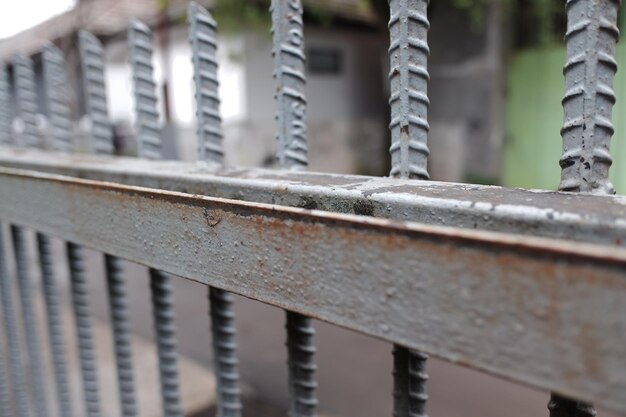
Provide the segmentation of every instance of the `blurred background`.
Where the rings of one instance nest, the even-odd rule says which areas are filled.
[[[562,112],[565,16],[563,0],[431,0],[430,5],[430,147],[429,170],[433,180],[490,184],[529,188],[556,189],[560,179],[560,166]],[[389,173],[389,141],[387,0],[305,0],[309,156],[310,170],[383,176]],[[187,39],[186,0],[21,0],[6,6],[0,17],[0,62],[11,58],[16,52],[36,53],[45,39],[55,40],[67,54],[70,63],[77,64],[74,48],[76,32],[85,29],[97,35],[105,44],[109,113],[115,127],[116,145],[120,154],[133,155],[136,147],[133,136],[133,105],[125,39],[128,20],[137,17],[155,29],[156,48],[155,61],[167,159],[194,160],[196,151],[194,98],[190,47]],[[274,166],[275,137],[269,0],[204,0],[198,2],[211,10],[219,25],[220,88],[228,165]],[[391,345],[322,323],[317,323],[320,411],[326,416],[391,416]],[[238,297],[236,304],[243,380],[249,405],[247,414],[284,415],[287,398],[283,311]],[[434,359],[429,362],[429,414],[439,417],[478,415],[485,417],[547,415],[548,393],[536,391]],[[191,367],[207,369],[183,383],[208,392],[211,364],[206,295],[199,285],[175,279],[181,353]],[[147,340],[153,337],[146,272],[142,267],[129,265],[134,333]],[[93,254],[90,258],[96,315],[105,324],[108,314],[100,256]],[[615,159],[626,159],[626,125],[620,121],[625,106],[619,100],[613,113],[616,132],[611,148]],[[626,164],[618,164],[611,172],[618,194],[626,191]],[[619,71],[614,85],[619,98],[626,94],[626,74]],[[72,105],[78,121],[82,114],[76,75]],[[618,44],[617,63],[626,63],[626,47]],[[206,395],[198,412],[212,408],[211,399]],[[620,27],[626,26],[626,16],[620,19]]]

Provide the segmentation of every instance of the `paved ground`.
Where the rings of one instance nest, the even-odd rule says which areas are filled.
[[[340,417],[376,417],[392,415],[391,346],[387,343],[367,337],[317,321],[317,348],[320,409],[324,414]],[[427,411],[432,417],[465,417],[469,415],[485,417],[514,417],[547,416],[547,394],[431,358],[428,364],[430,379],[428,386],[430,398]],[[257,302],[238,297],[236,307],[242,378],[255,395],[246,400],[250,414],[268,416],[283,415],[287,397],[284,337],[284,312]],[[211,350],[206,287],[177,278],[175,288],[180,351],[199,365],[211,367]],[[146,271],[141,266],[127,265],[131,298],[132,328],[140,335],[149,338],[153,337],[149,286]],[[107,300],[103,277],[102,255],[90,253],[88,259],[89,274],[92,279],[91,294],[97,316],[104,319],[108,317]],[[66,271],[60,265],[59,276],[66,276]],[[610,416],[601,411],[599,416]]]

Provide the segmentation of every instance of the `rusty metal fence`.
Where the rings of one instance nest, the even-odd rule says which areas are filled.
[[[241,410],[232,292],[285,309],[291,417],[315,416],[317,409],[313,317],[393,343],[395,417],[425,415],[427,353],[553,392],[549,407],[552,416],[594,416],[593,404],[626,414],[626,198],[616,196],[608,180],[615,62],[619,0],[566,0],[567,18],[562,173],[561,192],[533,191],[476,185],[428,182],[428,33],[427,0],[390,0],[391,178],[306,173],[307,157],[303,19],[301,0],[273,0],[271,8],[280,170],[224,167],[216,56],[216,23],[207,11],[192,3],[188,17],[196,96],[199,163],[160,161],[162,144],[153,67],[151,29],[139,22],[131,22],[128,34],[139,159],[115,157],[105,91],[103,49],[97,38],[86,32],[77,37],[84,121],[93,155],[73,155],[75,130],[68,102],[70,90],[63,53],[50,42],[41,51],[42,88],[37,88],[32,58],[20,55],[0,68],[0,220],[10,227],[10,242],[0,240],[0,300],[7,357],[0,361],[0,415],[46,416],[54,406],[61,417],[72,416],[65,338],[61,324],[58,285],[49,236],[65,239],[85,403],[84,414],[93,417],[101,415],[83,246],[104,254],[120,396],[120,416],[138,415],[130,342],[129,312],[122,259],[149,266],[164,417],[182,416],[171,280],[183,277],[208,286],[220,417],[239,417]],[[47,322],[36,320],[25,235],[35,230]],[[47,398],[43,366],[44,355],[52,355],[55,398]],[[9,275],[6,263],[7,245],[13,245],[17,276]],[[41,351],[38,327],[47,327],[51,351]],[[19,333],[25,333],[28,367],[23,366]]]

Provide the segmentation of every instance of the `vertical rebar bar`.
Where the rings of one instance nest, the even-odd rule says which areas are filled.
[[[217,24],[209,12],[197,4],[192,2],[189,6],[188,12],[190,41],[192,50],[192,62],[194,70],[195,97],[197,106],[196,111],[198,147],[198,159],[202,161],[210,161],[223,164],[224,155],[222,143],[223,137],[220,112],[220,101],[218,89],[219,83],[217,76],[218,63],[216,55],[217,47]]]
[[[188,8],[189,29],[194,75],[197,123],[198,151],[198,160],[223,164],[222,129],[219,107],[220,103],[218,88],[219,84],[217,76],[218,64],[216,55],[217,47],[217,24],[208,11],[192,2]],[[209,288],[209,298],[213,351],[217,383],[217,417],[240,417],[242,408],[238,366],[235,319],[232,294],[216,288]]]
[[[50,124],[52,143],[53,150],[64,152],[71,152],[73,148],[72,133],[72,125],[68,94],[69,88],[65,66],[65,60],[60,49],[50,42],[44,46],[42,55],[44,88],[48,112],[47,116]]]
[[[148,159],[161,159],[162,153],[161,132],[157,107],[156,86],[152,61],[152,33],[148,27],[139,21],[131,21],[128,32],[129,57],[132,73],[137,129],[138,157]],[[158,352],[163,412],[164,417],[182,417],[182,411],[177,360],[177,348],[173,291],[170,277],[161,271],[150,269],[150,276],[154,313],[154,318]]]
[[[125,285],[122,260],[110,255],[105,255],[105,268],[109,297],[111,320],[113,330],[114,344],[118,377],[118,387],[122,417],[133,417],[138,415],[138,407],[136,398],[132,359],[131,333],[129,316],[128,297]]]
[[[427,17],[428,0],[390,0],[390,20],[389,24],[390,40],[389,54],[390,58],[390,71],[389,76],[391,91],[390,101],[391,111],[391,120],[390,127],[392,138],[390,151],[392,159],[391,175],[395,177],[423,179],[428,179],[427,160],[429,153],[427,142],[429,127],[427,116],[429,102],[427,91],[429,76],[427,65],[429,50],[427,39],[429,24]]]
[[[105,254],[105,271],[109,296],[109,302],[115,353],[121,414],[124,417],[134,417],[138,415],[138,407],[136,395],[132,361],[132,349],[128,298],[123,271],[123,261],[116,257]],[[83,31],[80,35],[81,46],[81,57],[83,72],[83,88],[86,93],[85,101],[87,117],[92,121],[90,135],[93,152],[100,154],[112,154],[114,149],[112,131],[108,116],[105,88],[103,54],[102,47],[99,41],[92,35]]]
[[[617,26],[617,17],[620,0],[568,0],[566,4],[567,22],[566,42],[567,56],[564,71],[566,90],[563,100],[564,116],[564,124],[561,131],[563,142],[563,152],[560,162],[562,174],[559,190],[612,194],[616,193],[609,180],[608,175],[612,160],[609,150],[610,142],[614,129],[611,121],[612,109],[616,99],[613,89],[613,82],[617,67],[615,56],[615,49],[619,34]]]
[[[14,415],[13,409],[11,404],[11,400],[8,389],[10,383],[7,371],[6,359],[6,349],[3,342],[0,346],[0,415],[5,416],[9,416]],[[4,277],[0,272],[0,280]],[[0,257],[4,254],[0,253]]]
[[[429,50],[427,39],[429,24],[427,17],[428,0],[389,0],[390,18],[389,24],[390,42],[389,52],[390,64],[389,78],[391,93],[390,99],[391,117],[390,128],[392,139],[390,150],[392,162],[390,176],[428,180],[427,162],[429,151],[427,143],[429,127],[427,117],[429,102],[427,91],[429,76],[427,65]],[[394,346],[394,417],[416,417],[425,416],[425,407],[427,399],[426,388],[427,375],[425,369],[427,355],[398,346]]]
[[[49,237],[37,232],[37,241],[44,297],[48,323],[48,334],[50,342],[59,411],[59,417],[72,417],[71,401],[65,354],[65,340],[57,291],[57,287],[51,243]],[[42,57],[43,69],[44,87],[48,110],[48,117],[50,124],[53,149],[65,152],[70,151],[72,144],[70,111],[68,100],[68,85],[65,73],[65,65],[63,55],[57,47],[50,43],[44,46]]]
[[[8,391],[10,384],[6,361],[12,361],[13,360],[9,337],[10,332],[8,330],[9,322],[3,313],[4,333],[7,351],[2,350],[0,360],[0,414],[9,416],[13,414],[10,397]],[[11,143],[11,119],[9,110],[11,105],[10,88],[8,77],[7,69],[5,65],[0,65],[0,145],[7,145]],[[5,255],[2,241],[2,231],[0,225],[0,280],[4,280],[9,279],[4,262]],[[2,284],[0,284],[0,300],[2,291]],[[12,366],[8,365],[8,369],[11,370]],[[5,356],[8,352],[8,358]]]
[[[271,5],[274,68],[273,74],[276,82],[278,161],[281,167],[294,170],[304,170],[308,166],[305,85],[305,63],[303,21],[303,8],[301,0],[272,0]],[[292,312],[286,312],[286,319],[288,362],[288,378],[290,398],[289,413],[291,417],[311,417],[316,415],[317,404],[315,375],[316,367],[314,359],[315,354],[314,331],[311,318]]]
[[[305,63],[303,21],[303,9],[301,0],[272,0],[271,5],[274,69],[274,77],[276,81],[277,121],[278,159],[281,167],[290,169],[303,170],[308,166],[307,151],[306,105],[305,90]]]
[[[13,142],[12,125],[12,118],[10,110],[12,106],[11,99],[11,92],[8,73],[6,65],[0,65],[0,141],[0,145],[9,145]]]
[[[40,143],[38,135],[37,120],[36,120],[38,111],[34,73],[33,65],[31,59],[22,55],[17,55],[13,62],[14,78],[16,102],[19,125],[16,140],[17,145],[20,146],[38,148]]]
[[[162,158],[162,151],[161,130],[159,122],[159,113],[157,109],[156,83],[154,79],[154,71],[152,61],[152,32],[147,26],[138,21],[131,21],[128,32],[129,58],[132,72],[133,90],[135,104],[138,154],[140,158],[156,160]]]
[[[9,357],[9,368],[12,392],[18,417],[30,417],[29,402],[26,390],[25,383],[24,368],[22,362],[21,350],[19,342],[19,334],[17,326],[15,309],[13,301],[13,283],[11,278],[8,273],[8,269],[5,261],[7,254],[4,245],[4,233],[0,229],[0,296],[2,300],[2,309],[4,324],[4,335],[7,341]]]
[[[24,230],[12,224],[11,229],[12,241],[15,255],[18,283],[29,362],[30,376],[35,408],[37,415],[47,415],[47,402],[44,384],[45,379],[40,349],[41,345],[39,335],[35,307],[35,292],[29,271],[27,250]],[[36,147],[40,145],[37,133],[36,115],[38,111],[34,71],[31,59],[21,55],[17,55],[14,61],[14,73],[16,102],[18,109],[18,116],[21,122],[18,145]]]
[[[79,352],[80,366],[82,375],[84,396],[87,415],[89,417],[98,417],[100,413],[99,391],[93,343],[91,320],[91,311],[89,301],[89,291],[86,273],[83,250],[79,245],[69,242],[66,245],[68,255],[72,296],[74,311]]]
[[[564,66],[565,94],[562,101],[564,112],[564,122],[561,132],[563,144],[563,151],[559,162],[562,169],[559,189],[563,191],[576,192],[587,192],[599,194],[614,194],[615,190],[609,179],[609,170],[612,163],[610,152],[610,141],[614,131],[611,119],[613,106],[616,100],[613,83],[617,68],[615,50],[619,35],[617,22],[620,0],[566,0],[567,28],[565,37],[566,47],[566,62]],[[591,404],[567,398],[552,392],[548,407],[551,417],[595,417],[596,411]]]
[[[107,155],[112,154],[114,150],[113,143],[113,133],[108,115],[104,74],[104,65],[102,45],[96,37],[89,32],[81,31],[79,34],[79,47],[82,77],[82,87],[84,91],[84,104],[89,122],[91,141],[91,146],[94,153]]]
[[[29,370],[34,401],[34,406],[38,416],[47,416],[46,395],[44,384],[45,378],[43,370],[43,365],[41,357],[41,346],[36,318],[34,292],[33,283],[30,276],[28,264],[28,258],[24,230],[14,225],[11,225],[11,233],[16,263],[18,286],[20,297],[22,317],[24,325],[29,363],[28,368]]]

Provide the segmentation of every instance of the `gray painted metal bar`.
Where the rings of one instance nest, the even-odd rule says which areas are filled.
[[[239,168],[222,168],[216,165],[174,161],[149,161],[132,158],[85,155],[71,155],[33,150],[23,150],[0,147],[0,166],[33,170],[102,181],[248,201],[363,215],[430,224],[572,240],[615,246],[626,246],[626,196],[604,196],[533,190],[509,189],[501,187],[375,177]]]
[[[276,82],[277,124],[277,159],[280,167],[297,171],[305,170],[308,165],[305,83],[305,66],[303,8],[301,0],[271,0],[271,11],[274,70],[273,75]],[[290,417],[315,417],[318,403],[316,395],[317,383],[315,379],[316,366],[315,361],[314,327],[311,318],[287,310],[286,315],[288,382],[290,403],[288,412]]]
[[[626,411],[626,303],[626,249],[551,239],[441,227],[214,198],[98,182],[2,168],[0,172],[0,194],[15,196],[0,202],[0,218],[139,263],[399,344],[540,388],[549,389],[621,412]],[[300,277],[294,292],[294,276]]]
[[[218,91],[217,24],[209,12],[192,1],[188,10],[189,29],[194,75],[196,106],[198,149],[198,159],[222,165],[224,161],[222,122],[219,108],[220,102]],[[242,408],[237,353],[235,318],[232,294],[210,286],[208,293],[211,321],[211,329],[215,369],[217,380],[217,417],[240,417]]]
[[[29,402],[26,391],[24,368],[22,364],[21,349],[19,345],[19,336],[13,300],[13,278],[9,275],[5,259],[9,258],[4,243],[4,232],[0,227],[0,295],[2,303],[2,313],[4,328],[4,336],[7,342],[8,358],[8,366],[12,397],[17,415],[23,417],[29,417]],[[0,68],[0,106],[5,109],[9,108],[11,101],[11,87],[9,81],[7,66],[3,64]],[[13,141],[12,120],[9,112],[4,111],[0,116],[0,143],[9,144]]]
[[[391,110],[390,130],[392,142],[390,150],[392,164],[390,175],[397,178],[428,180],[427,160],[429,153],[427,142],[429,127],[427,116],[429,101],[427,91],[429,76],[427,65],[429,50],[427,39],[429,24],[427,17],[428,0],[391,0],[389,4],[390,10],[389,30],[390,34],[390,45],[389,49],[390,67],[389,77],[391,96],[389,102]],[[394,346],[393,354],[394,396],[394,417],[416,417],[425,415],[425,404],[427,400],[426,387],[427,375],[425,371],[426,355],[420,352],[411,351],[399,346]]]
[[[130,319],[128,304],[128,297],[125,284],[123,261],[116,257],[105,254],[104,259],[105,272],[109,299],[109,305],[115,352],[121,416],[126,417],[135,417],[138,413],[138,407],[135,390],[135,381],[133,373]],[[90,148],[93,153],[111,155],[114,151],[112,128],[108,116],[108,108],[105,84],[103,50],[99,40],[89,33],[83,31],[80,35],[81,49],[80,47],[83,75],[84,105],[90,128],[89,130]]]
[[[47,397],[44,385],[45,378],[44,373],[38,323],[36,319],[35,302],[37,291],[32,278],[28,258],[26,242],[26,231],[12,224],[10,228],[14,252],[21,309],[29,361],[29,373],[35,412],[38,416],[47,415]],[[15,58],[13,63],[16,102],[18,110],[19,123],[18,144],[22,146],[39,147],[42,143],[39,136],[36,119],[38,110],[33,63],[30,58],[20,55]]]
[[[43,289],[48,325],[48,333],[54,373],[58,411],[60,417],[69,417],[73,415],[72,410],[67,368],[65,337],[61,320],[61,314],[54,263],[51,240],[45,234],[37,233],[36,237],[37,241]],[[63,152],[68,151],[72,146],[72,125],[70,115],[67,80],[65,74],[65,63],[62,52],[55,46],[49,42],[44,48],[42,55],[44,87],[47,112],[51,133],[51,148]]]
[[[161,159],[162,155],[161,131],[157,107],[156,86],[152,61],[152,32],[146,25],[138,21],[131,21],[128,32],[129,58],[132,74],[135,105],[138,152],[138,157],[151,160]],[[177,357],[177,348],[173,289],[170,277],[161,270],[151,268],[149,272],[153,307],[153,313],[159,362],[162,408],[164,417],[182,417],[182,412]]]
[[[568,0],[566,4],[567,22],[567,30],[565,37],[567,56],[564,71],[566,90],[563,100],[564,124],[561,131],[563,142],[563,153],[559,162],[562,170],[560,190],[574,192],[590,192],[598,194],[614,194],[615,190],[609,180],[609,168],[613,164],[609,149],[614,129],[611,119],[612,111],[616,98],[613,88],[613,82],[617,68],[615,49],[619,36],[617,23],[620,0],[607,0],[598,2],[586,0]],[[597,414],[593,405],[563,396],[557,393],[552,393],[548,406],[551,417],[561,417],[573,415],[580,417],[593,417]]]

